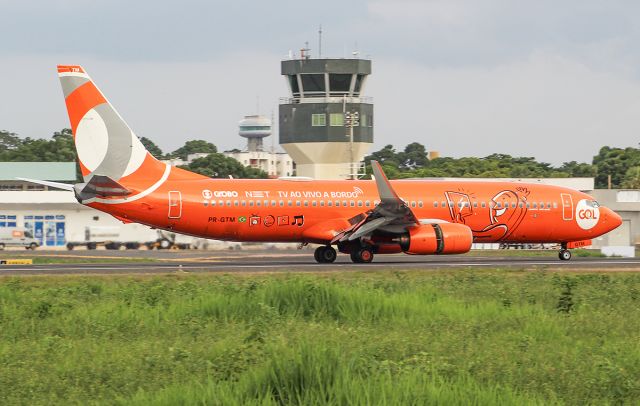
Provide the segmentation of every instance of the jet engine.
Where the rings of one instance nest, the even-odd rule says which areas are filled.
[[[471,229],[465,225],[453,223],[434,223],[410,228],[406,233],[400,236],[398,241],[402,250],[408,254],[424,255],[437,254],[458,254],[468,252],[471,248],[473,237]]]

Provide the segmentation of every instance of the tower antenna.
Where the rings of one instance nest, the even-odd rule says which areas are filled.
[[[322,58],[322,26],[320,23],[318,33],[319,34],[318,41],[318,51],[319,55],[318,58]]]

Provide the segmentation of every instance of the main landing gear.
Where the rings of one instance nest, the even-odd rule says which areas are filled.
[[[566,243],[564,243],[561,245],[561,249],[559,252],[559,259],[565,261],[566,261],[570,260],[572,256],[571,251],[567,249],[567,247]]]
[[[315,260],[319,263],[332,263],[336,260],[337,254],[336,250],[330,246],[321,246],[315,249],[314,256]]]
[[[373,252],[370,248],[366,247],[357,247],[352,250],[350,254],[351,260],[355,263],[368,263],[372,262],[374,256]]]

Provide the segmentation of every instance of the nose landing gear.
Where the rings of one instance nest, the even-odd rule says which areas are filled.
[[[567,249],[567,245],[566,243],[562,243],[561,246],[561,250],[559,251],[559,255],[558,255],[560,260],[566,261],[570,260],[572,256],[571,251]]]

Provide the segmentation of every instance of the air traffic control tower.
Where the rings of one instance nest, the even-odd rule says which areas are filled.
[[[286,78],[290,91],[290,97],[281,99],[279,110],[279,142],[296,163],[296,175],[319,179],[356,179],[361,173],[363,167],[360,162],[373,143],[373,109],[372,98],[362,97],[367,77],[371,72],[371,61],[362,59],[313,59],[305,57],[303,52],[300,59],[285,60],[281,62],[281,74]]]

